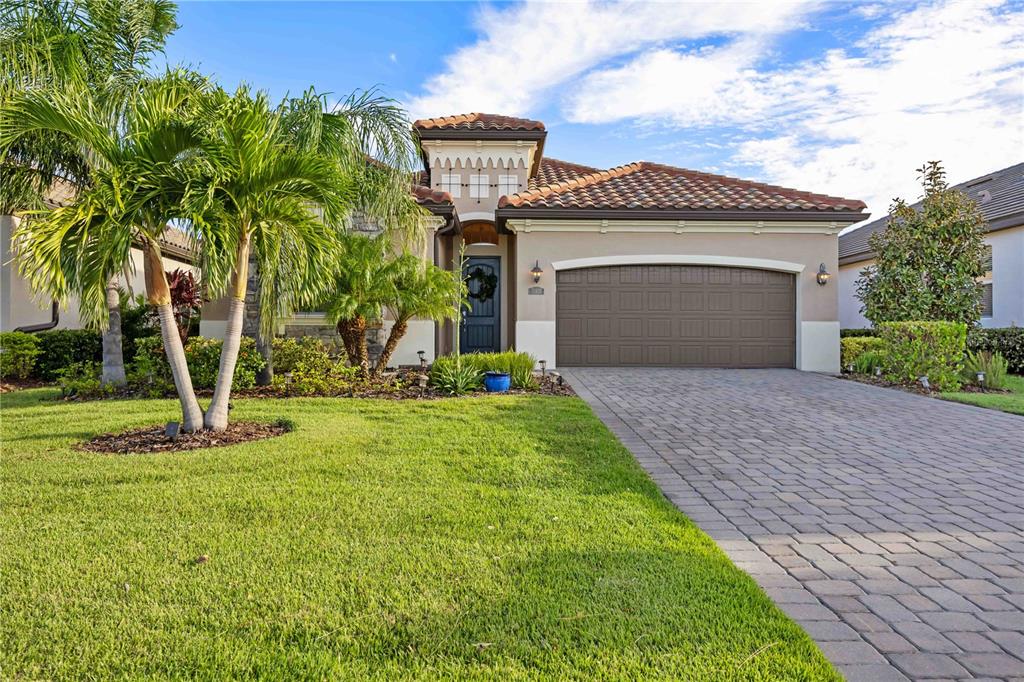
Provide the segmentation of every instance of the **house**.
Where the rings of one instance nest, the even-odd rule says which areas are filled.
[[[806,371],[839,371],[838,290],[828,277],[838,269],[838,233],[867,216],[862,202],[646,162],[601,169],[549,158],[544,153],[547,131],[540,120],[474,113],[415,121],[424,169],[413,196],[435,216],[427,257],[446,268],[455,268],[460,245],[464,244],[471,307],[459,332],[463,352],[516,348],[555,366],[795,367]],[[455,330],[426,320],[413,323],[394,358],[396,364],[416,363],[419,349],[429,358],[452,351]],[[285,334],[334,334],[322,315],[308,312],[283,323]],[[210,333],[223,328],[224,312],[204,308],[203,324]]]
[[[983,280],[984,288],[982,326],[989,327],[1024,326],[1024,163],[1020,163],[954,186],[976,202],[985,220],[985,241],[989,250],[988,267]],[[866,328],[872,325],[862,314],[862,303],[856,295],[856,282],[864,268],[874,263],[874,254],[869,245],[871,235],[887,227],[887,216],[842,234],[839,238],[839,298],[840,324],[842,328]],[[921,203],[912,205],[919,210]]]
[[[28,281],[19,273],[18,264],[12,249],[12,236],[22,218],[11,215],[0,215],[0,331],[42,331],[52,329],[77,329],[83,326],[80,320],[77,297],[62,303],[43,300],[33,292]],[[165,271],[181,269],[198,273],[191,241],[185,233],[169,226],[160,241]],[[141,248],[134,246],[131,250],[131,265],[120,283],[127,293],[145,294],[144,260]],[[57,185],[43,201],[50,208],[66,205],[73,197],[70,189]]]

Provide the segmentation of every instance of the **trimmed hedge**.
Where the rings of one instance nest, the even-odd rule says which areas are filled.
[[[875,329],[871,328],[849,328],[849,329],[840,329],[840,337],[843,338],[872,337],[876,337],[877,333]]]
[[[961,374],[966,346],[967,325],[956,322],[924,321],[886,322],[878,324],[878,330],[885,343],[886,358],[884,370],[886,379],[897,383],[914,384],[923,376],[927,377],[931,386],[940,391],[955,390],[961,386]]]
[[[18,379],[23,380],[32,375],[36,360],[40,353],[38,337],[24,332],[13,331],[0,333],[0,378],[7,379]]]
[[[967,338],[967,349],[976,353],[984,351],[991,353],[999,353],[1006,359],[1009,372],[1016,374],[1024,374],[1024,327],[1006,327],[1002,328],[972,328],[969,332]]]
[[[873,351],[883,351],[885,347],[885,341],[879,337],[871,336],[855,336],[853,337],[841,338],[840,344],[841,348],[841,367],[842,371],[848,371],[855,362],[859,356],[866,352]]]
[[[52,381],[58,379],[61,371],[74,364],[98,363],[102,362],[102,338],[99,332],[86,329],[44,331],[37,335],[40,353],[35,366],[35,373],[41,380]]]

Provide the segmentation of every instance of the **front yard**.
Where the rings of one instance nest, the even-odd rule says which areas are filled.
[[[768,600],[703,534],[664,499],[627,453],[578,399],[522,396],[421,402],[322,399],[238,400],[232,418],[294,420],[297,429],[279,438],[224,448],[150,455],[102,455],[72,450],[73,443],[95,435],[175,418],[172,401],[50,402],[51,389],[39,389],[2,396],[2,518],[0,522],[0,645],[4,678],[134,677],[395,678],[698,679],[837,679],[837,675],[809,638]]]
[[[955,392],[943,393],[942,398],[959,402],[1021,415],[1024,415],[1024,376],[1006,375],[1006,388],[1010,393],[1001,393]]]

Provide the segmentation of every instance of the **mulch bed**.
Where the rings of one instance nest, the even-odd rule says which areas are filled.
[[[168,452],[174,452],[205,448],[221,447],[276,437],[293,430],[287,423],[270,423],[241,421],[229,424],[228,429],[222,432],[204,431],[190,434],[182,433],[173,439],[165,435],[164,425],[146,427],[115,434],[102,434],[78,446],[79,449],[92,452],[122,454]]]
[[[918,384],[908,385],[894,383],[880,377],[859,374],[845,373],[840,375],[841,378],[871,385],[899,390],[910,393],[932,397],[939,397],[942,392],[935,389],[925,389]],[[998,394],[1003,394],[1011,392],[1004,389],[994,389],[988,388],[984,389],[972,384],[965,384],[956,392]]]
[[[15,379],[2,382],[0,382],[0,394],[6,393],[19,390],[44,387],[50,385],[42,381],[34,379],[29,379],[21,380]]]

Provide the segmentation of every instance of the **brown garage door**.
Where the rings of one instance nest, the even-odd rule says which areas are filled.
[[[795,363],[795,278],[791,274],[753,269],[709,266],[663,265],[597,267],[557,272],[556,324],[557,364],[565,366],[793,367]]]

